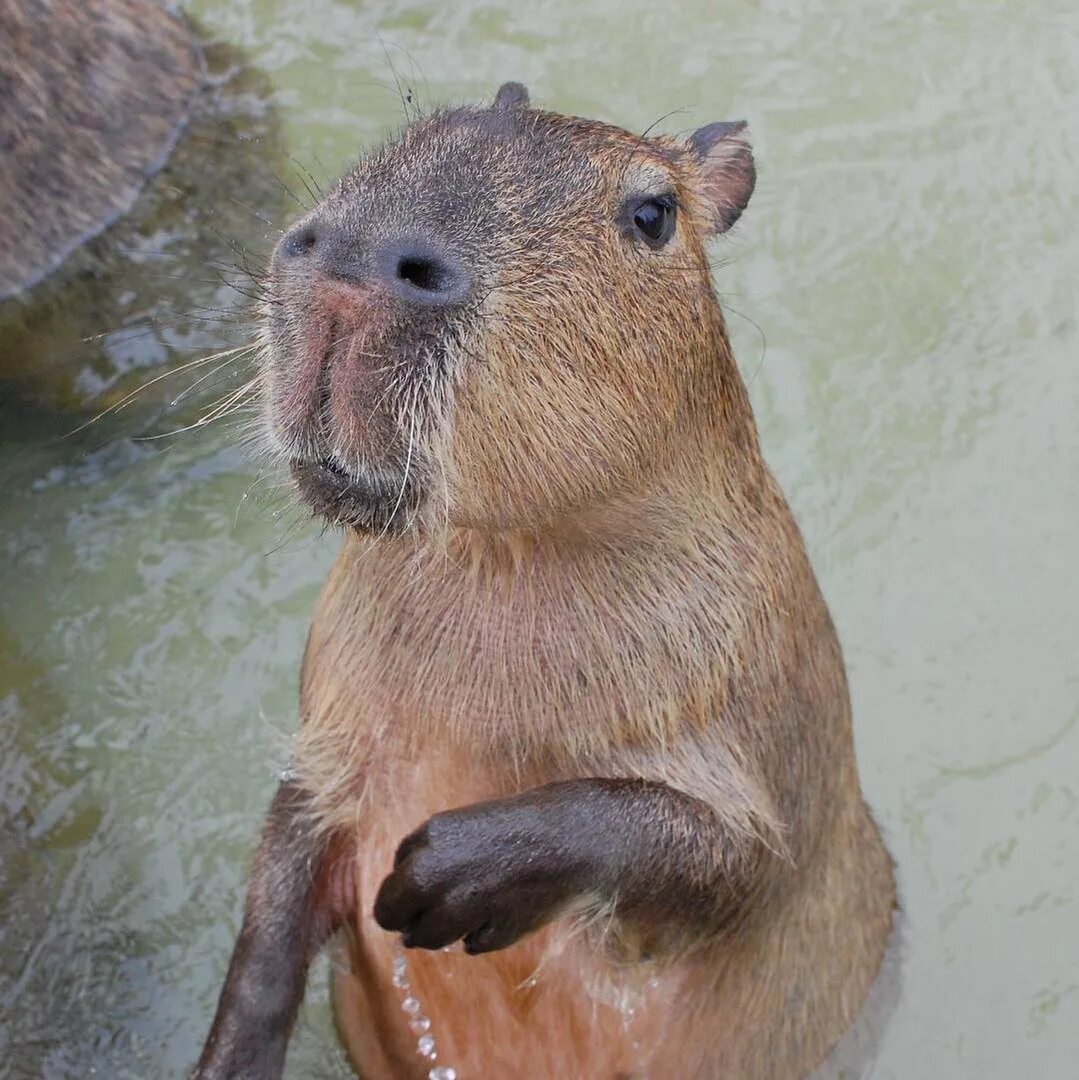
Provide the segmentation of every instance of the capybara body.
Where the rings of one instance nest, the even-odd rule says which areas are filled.
[[[659,683],[654,665],[666,648],[647,619],[725,595],[741,608],[743,589],[717,572],[716,553],[687,551],[655,593],[642,590],[636,567],[622,580],[614,564],[578,569],[596,576],[590,584],[570,573],[540,588],[526,560],[515,579],[490,580],[476,597],[474,570],[401,542],[394,555],[363,555],[364,541],[347,542],[318,610],[304,671],[305,748],[315,742],[316,726],[350,702],[364,750],[363,794],[336,802],[335,820],[356,837],[357,903],[351,974],[339,969],[335,993],[339,1027],[362,1077],[427,1076],[391,977],[396,944],[371,918],[372,903],[401,838],[438,811],[583,773],[651,777],[734,804],[747,831],[757,826],[774,848],[775,876],[749,910],[712,940],[647,956],[656,927],[629,936],[602,912],[590,922],[567,918],[502,951],[479,956],[408,951],[408,978],[437,1039],[439,1058],[465,1077],[799,1078],[820,1061],[850,1022],[874,977],[891,922],[891,866],[860,797],[852,767],[842,670],[830,623],[782,504],[772,492],[777,519],[762,518],[757,529],[783,529],[789,561],[780,566],[753,554],[771,549],[777,536],[741,532],[739,560],[729,565],[755,587],[769,576],[767,607],[754,612],[739,663],[760,668],[735,696],[716,686],[693,702],[693,690]],[[565,630],[580,617],[582,595],[615,596],[636,594],[638,609],[569,642]],[[735,732],[793,783],[785,794],[770,790],[728,758],[725,743]],[[328,758],[308,765],[323,794],[348,789],[341,767]],[[816,746],[798,747],[796,731],[823,692],[836,712],[813,717]],[[655,717],[658,748],[646,732],[618,732],[622,716]],[[707,721],[722,694],[730,727],[717,733]],[[499,656],[491,686],[473,656]],[[477,599],[472,611],[455,606],[452,585]],[[397,660],[394,625],[414,628]],[[768,701],[772,723],[757,731],[759,702]],[[671,697],[692,702],[686,714],[668,714]],[[342,633],[342,622],[359,619],[356,637]],[[593,675],[601,693],[579,688]],[[824,766],[840,758],[849,762],[841,772]],[[698,595],[684,591],[695,578]]]
[[[0,298],[32,286],[57,266],[74,248],[99,232],[131,206],[145,183],[163,164],[186,120],[203,76],[201,55],[187,26],[157,0],[0,0],[0,206]]]
[[[489,109],[455,109],[430,115],[365,161],[281,241],[270,277],[263,390],[270,452],[289,463],[303,498],[348,532],[313,619],[303,667],[296,758],[256,859],[245,921],[199,1076],[223,1076],[254,1048],[253,1003],[281,951],[300,963],[340,924],[346,964],[334,975],[337,1026],[363,1077],[476,1076],[794,1080],[817,1067],[853,1020],[880,966],[895,908],[891,863],[859,791],[842,654],[794,521],[765,463],[708,271],[705,242],[734,223],[751,195],[755,175],[743,124],[711,124],[686,140],[638,138],[612,126],[532,109],[522,88],[508,83]],[[283,882],[289,864],[313,867],[307,892]],[[404,943],[409,1010],[403,1007],[395,956]]]

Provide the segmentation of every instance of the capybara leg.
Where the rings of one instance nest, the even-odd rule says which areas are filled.
[[[251,871],[241,931],[235,945],[213,1023],[192,1080],[272,1080],[282,1074],[287,1043],[305,988],[308,967],[315,953],[336,928],[344,912],[332,894],[334,853],[324,836],[316,834],[305,815],[308,798],[293,782],[281,783],[269,811]]]

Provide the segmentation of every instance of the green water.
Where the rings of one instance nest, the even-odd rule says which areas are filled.
[[[1079,346],[1077,315],[1079,188],[1079,21],[1068,3],[829,3],[730,2],[336,3],[329,0],[199,0],[188,5],[208,34],[241,49],[264,74],[282,147],[319,177],[332,173],[404,117],[391,69],[421,103],[473,99],[516,77],[544,104],[643,128],[671,110],[667,131],[745,115],[753,124],[760,185],[736,235],[717,248],[717,280],[731,319],[768,453],[801,521],[848,654],[862,781],[897,861],[904,916],[895,1007],[868,1071],[876,1079],[1074,1077],[1079,1059]],[[223,291],[199,292],[212,235],[202,219],[141,237],[142,258],[122,258],[97,285],[95,307],[54,304],[22,310],[18,335],[0,328],[0,367],[31,373],[0,405],[0,1077],[178,1077],[198,1053],[237,924],[246,861],[295,721],[296,672],[309,611],[336,540],[293,528],[281,496],[264,497],[230,422],[156,440],[199,414],[159,408],[195,375],[72,438],[59,438],[122,389],[246,335],[242,321],[190,324],[136,298],[159,292],[174,313],[229,305]],[[314,979],[289,1065],[294,1078],[343,1075],[329,1026],[324,973]],[[280,222],[296,207],[275,187],[254,209]],[[296,190],[300,177],[282,153],[265,151],[263,164]],[[221,167],[227,140],[200,153],[206,175]],[[271,230],[256,220],[242,242],[264,250]]]

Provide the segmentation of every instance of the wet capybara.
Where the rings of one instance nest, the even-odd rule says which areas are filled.
[[[243,925],[197,1077],[277,1077],[312,955],[340,928],[346,961],[334,976],[338,1031],[362,1077],[796,1079],[823,1061],[857,1013],[881,964],[896,904],[890,860],[859,790],[842,653],[794,520],[766,465],[709,272],[705,244],[737,221],[754,188],[755,168],[744,123],[712,123],[685,139],[637,137],[611,125],[533,109],[522,86],[507,83],[490,107],[437,111],[367,158],[281,239],[266,284],[262,386],[267,454],[290,467],[300,496],[346,535],[314,616],[303,666],[296,757],[274,801],[253,868]]]
[[[0,299],[31,286],[57,267],[70,252],[128,210],[147,181],[164,163],[185,122],[202,80],[202,57],[186,24],[154,0],[0,0],[0,228]]]

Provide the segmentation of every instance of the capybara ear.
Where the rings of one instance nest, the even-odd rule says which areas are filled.
[[[492,104],[492,108],[502,110],[517,108],[527,108],[530,102],[529,92],[525,86],[518,82],[510,81],[503,84],[499,89]]]
[[[700,178],[700,193],[713,215],[713,231],[718,234],[730,229],[747,205],[755,185],[756,174],[746,121],[712,123],[699,129],[688,138],[687,145],[697,161]]]

